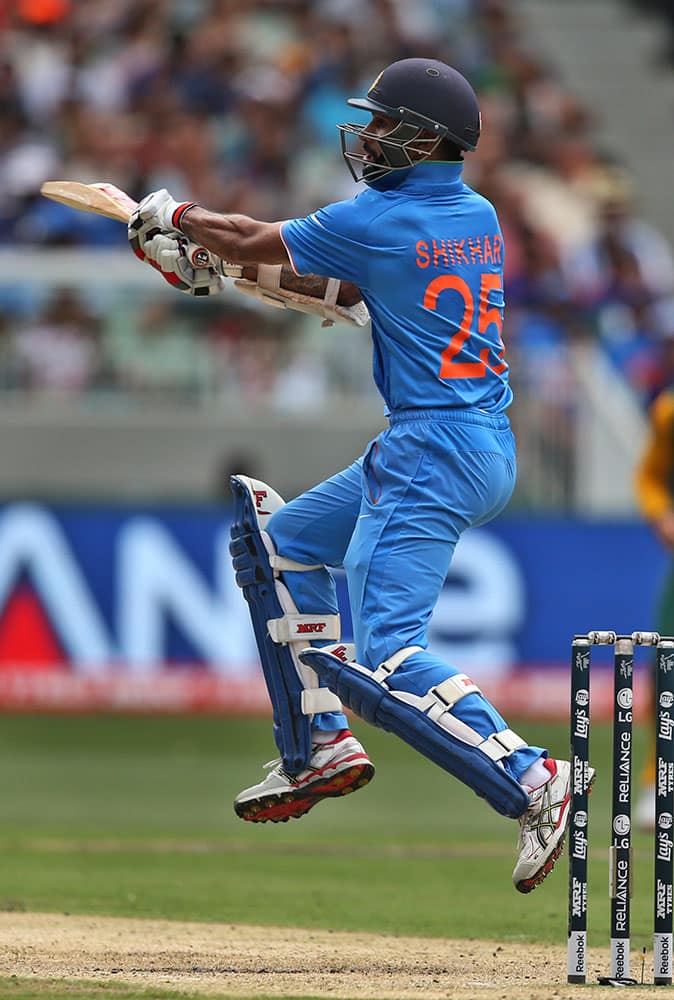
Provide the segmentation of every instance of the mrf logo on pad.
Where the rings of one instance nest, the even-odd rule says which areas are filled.
[[[255,501],[256,510],[262,514],[271,514],[272,512],[263,509],[263,504],[268,495],[266,490],[253,490]]]
[[[326,626],[326,621],[318,621],[320,622],[304,623],[298,623],[297,628],[297,634],[311,634],[322,633]]]

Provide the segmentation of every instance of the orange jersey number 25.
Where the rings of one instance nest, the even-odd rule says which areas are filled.
[[[494,353],[497,359],[495,363],[489,363],[490,346],[480,350],[480,360],[465,362],[456,360],[466,342],[473,331],[472,326],[475,314],[475,304],[472,292],[465,280],[455,275],[446,275],[438,276],[430,282],[425,291],[423,303],[425,308],[436,310],[439,296],[442,292],[451,290],[461,295],[464,305],[464,310],[459,329],[452,338],[446,349],[442,352],[439,376],[444,379],[479,378],[486,376],[487,368],[497,374],[504,372],[508,366],[504,360],[505,348],[501,339],[502,329],[502,316],[498,307],[489,305],[489,292],[502,288],[500,274],[485,273],[481,275],[477,329],[477,333],[484,334],[490,325],[495,325],[498,351]]]

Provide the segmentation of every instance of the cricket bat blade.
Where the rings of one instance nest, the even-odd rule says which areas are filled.
[[[105,182],[89,184],[73,181],[45,181],[39,190],[43,196],[84,212],[101,215],[127,224],[130,216],[137,206],[136,202],[123,191],[112,184]]]

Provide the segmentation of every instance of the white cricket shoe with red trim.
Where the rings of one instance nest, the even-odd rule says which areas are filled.
[[[311,759],[306,769],[294,776],[287,773],[280,759],[276,759],[265,765],[271,772],[258,784],[244,790],[234,799],[234,810],[240,818],[253,822],[284,822],[291,818],[299,818],[324,799],[346,795],[368,784],[374,774],[374,767],[363,747],[348,729],[340,731],[332,742],[313,745]]]
[[[549,781],[530,792],[530,806],[519,820],[520,830],[518,841],[518,858],[513,874],[513,882],[517,890],[523,893],[529,893],[538,886],[552,870],[563,849],[570,808],[570,764],[566,761],[548,759],[543,762],[550,775]],[[594,780],[595,768],[589,768],[589,791]]]

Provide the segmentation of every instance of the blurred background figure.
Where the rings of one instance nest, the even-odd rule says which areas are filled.
[[[100,328],[96,318],[90,313],[76,293],[68,288],[58,291],[31,323],[21,326],[14,335],[13,354],[4,358],[10,372],[14,367],[21,374],[16,382],[30,391],[75,394],[96,383],[101,370]]]
[[[665,551],[668,559],[668,570],[664,578],[654,614],[654,626],[661,635],[674,635],[674,301],[670,301],[663,322],[663,338],[659,371],[662,387],[651,404],[649,415],[649,432],[636,472],[635,483],[639,509]],[[641,792],[636,804],[635,818],[641,829],[652,830],[655,825],[655,737],[653,732],[649,757],[641,776]]]
[[[126,311],[121,307],[107,315],[103,335],[104,355],[106,371],[112,382],[123,390],[146,395],[148,399],[158,394],[167,398],[178,395],[197,397],[205,390],[210,376],[209,360],[202,341],[181,317],[170,300],[164,299],[157,301],[150,301],[140,315],[135,311]]]

